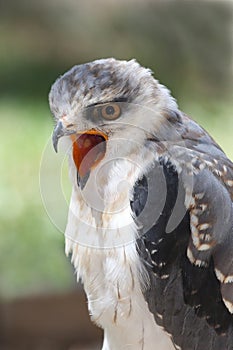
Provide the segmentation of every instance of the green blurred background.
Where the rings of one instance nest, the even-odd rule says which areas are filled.
[[[39,169],[43,150],[52,132],[53,124],[48,105],[47,96],[53,81],[73,65],[103,57],[114,57],[122,59],[136,58],[143,66],[150,67],[158,79],[169,88],[177,99],[181,108],[204,126],[222,146],[229,156],[233,159],[232,137],[233,129],[233,89],[232,80],[233,8],[231,2],[217,1],[143,1],[103,0],[99,1],[51,0],[32,1],[14,0],[0,0],[0,115],[1,121],[0,210],[0,298],[4,300],[43,293],[63,293],[75,287],[75,275],[64,253],[64,237],[51,222],[42,204],[39,185]]]

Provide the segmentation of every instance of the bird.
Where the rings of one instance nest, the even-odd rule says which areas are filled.
[[[228,350],[233,348],[233,164],[213,138],[197,123],[182,111],[168,89],[155,79],[151,70],[140,65],[135,59],[123,60],[104,58],[75,66],[59,77],[52,86],[49,95],[49,102],[55,125],[52,137],[53,146],[58,152],[58,141],[62,136],[68,143],[69,173],[72,189],[65,236],[65,252],[70,256],[79,280],[83,283],[91,320],[104,331],[102,350],[134,349],[139,350],[168,350],[172,349],[189,350]]]

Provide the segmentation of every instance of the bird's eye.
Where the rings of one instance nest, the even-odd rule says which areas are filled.
[[[103,118],[109,120],[114,120],[118,118],[120,116],[121,112],[120,106],[116,103],[109,103],[105,105],[104,104],[101,108],[100,106],[100,113]]]

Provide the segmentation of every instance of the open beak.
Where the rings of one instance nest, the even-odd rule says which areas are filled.
[[[108,140],[108,136],[104,133],[98,130],[92,129],[79,132],[69,129],[68,130],[60,120],[54,130],[52,138],[55,151],[57,152],[57,147],[60,137],[70,135],[72,142],[72,151],[73,158],[77,171],[77,175],[78,185],[82,188],[84,187],[92,169],[104,158],[106,151],[106,141]]]
[[[85,178],[96,165],[104,158],[106,151],[106,142],[108,138],[107,135],[101,132],[94,129],[90,129],[92,130],[87,130],[83,132],[78,133],[75,135],[70,135],[73,142],[73,159],[77,169],[78,173],[81,178]]]
[[[55,128],[54,129],[52,137],[53,145],[54,148],[57,153],[57,147],[59,139],[63,136],[66,136],[71,135],[76,133],[76,131],[69,129],[66,128],[62,122],[62,121],[59,120]]]

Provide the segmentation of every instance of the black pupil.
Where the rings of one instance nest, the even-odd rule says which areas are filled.
[[[113,106],[107,106],[105,112],[106,110],[106,114],[109,115],[113,115],[115,112],[115,110]]]

